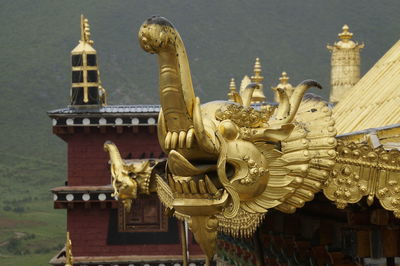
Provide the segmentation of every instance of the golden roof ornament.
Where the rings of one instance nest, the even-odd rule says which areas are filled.
[[[251,77],[251,81],[255,83],[260,83],[262,82],[264,78],[261,74],[262,69],[260,61],[260,60],[257,56],[255,63],[253,73],[254,71],[254,75],[252,76]]]
[[[343,32],[338,34],[338,37],[342,40],[350,40],[352,38],[353,34],[354,33],[349,32],[349,27],[346,23],[342,28]]]
[[[274,98],[275,102],[280,102],[280,94],[279,94],[277,89],[279,88],[284,90],[289,98],[292,96],[294,88],[293,87],[288,81],[289,81],[289,77],[286,72],[282,72],[280,79],[279,77],[280,82],[277,86],[272,88],[272,89],[274,92]]]
[[[288,76],[286,72],[282,72],[281,77],[279,79],[282,85],[283,84],[288,84],[289,77]]]
[[[353,34],[349,30],[349,26],[345,24],[342,28],[342,32],[338,34],[340,41],[336,42],[332,45],[327,45],[328,50],[332,52],[331,61],[331,83],[330,102],[335,103],[342,99],[346,92],[356,84],[360,78],[360,51],[364,46],[364,44],[359,44],[352,40]]]
[[[93,47],[94,42],[90,38],[90,28],[88,19],[81,15],[81,21],[80,25],[81,33],[81,37],[77,46],[71,51],[72,67],[72,86],[70,95],[71,97],[71,105],[77,108],[86,107],[97,107],[100,105],[106,105],[106,94],[105,90],[102,86],[100,79],[100,74],[98,64],[97,52]]]
[[[70,238],[69,232],[67,232],[66,236],[67,236],[65,248],[66,256],[66,261],[65,266],[73,266],[73,262],[72,247],[72,242]]]
[[[318,99],[303,99],[304,92],[311,87],[322,88],[315,80],[305,80],[297,86],[291,98],[283,97],[279,104],[266,110],[253,108],[250,103],[258,90],[260,97],[257,101],[265,101],[265,96],[260,89],[262,80],[260,60],[256,60],[254,75],[251,83],[247,77],[241,82],[241,104],[225,101],[214,101],[201,105],[200,100],[195,94],[191,78],[188,55],[178,32],[170,22],[163,17],[153,16],[143,23],[138,34],[140,44],[144,51],[158,55],[161,110],[157,126],[158,138],[161,147],[168,156],[168,165],[163,176],[156,175],[156,191],[161,201],[167,208],[172,209],[175,217],[187,221],[190,229],[209,261],[214,257],[218,231],[233,235],[251,237],[269,209],[275,208],[286,213],[292,213],[311,199],[325,181],[334,162],[336,142],[331,112],[326,104]]]
[[[84,42],[89,43],[87,44],[93,45],[94,43],[94,41],[90,39],[90,28],[89,23],[87,17],[86,19],[82,13],[81,15],[81,41]]]
[[[263,92],[263,87],[262,82],[264,79],[264,78],[261,74],[262,69],[260,61],[260,60],[257,56],[255,63],[253,73],[254,71],[254,75],[252,76],[251,77],[251,82],[255,83],[259,85],[259,87],[254,90],[251,100],[251,103],[258,103],[263,102],[267,99],[266,98]]]
[[[83,16],[85,15],[81,15],[80,27],[81,33],[81,37],[79,41],[79,43],[72,51],[73,54],[86,52],[89,53],[96,53],[95,49],[92,47],[94,43],[94,41],[90,39],[91,34],[90,31],[90,27],[88,19]]]
[[[236,92],[237,94],[235,80],[236,79],[232,78],[231,79],[229,86],[228,100],[231,101],[235,101],[235,97],[234,96]]]

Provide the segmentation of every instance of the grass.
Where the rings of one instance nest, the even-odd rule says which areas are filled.
[[[66,222],[65,211],[59,210],[52,210],[51,201],[45,201],[41,200],[26,204],[27,210],[21,213],[0,211],[0,243],[4,243],[0,247],[0,265],[46,265],[51,258],[61,249],[65,241],[65,224]]]
[[[0,160],[0,195],[2,195],[0,202],[0,265],[48,265],[48,261],[63,247],[65,241],[66,215],[64,210],[53,210],[53,204],[52,197],[49,191],[51,187],[59,186],[64,180],[62,172],[65,172],[65,164],[43,160],[26,156],[8,155],[1,155]]]
[[[49,265],[48,263],[51,257],[55,256],[54,252],[47,252],[49,253],[39,254],[22,255],[18,256],[4,256],[0,255],[0,264],[3,266],[25,266],[29,265],[36,266]]]

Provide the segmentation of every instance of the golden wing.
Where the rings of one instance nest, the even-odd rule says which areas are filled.
[[[334,126],[334,121],[331,116],[331,111],[326,102],[308,93],[303,99],[296,116],[295,127],[292,133],[286,140],[281,142],[281,151],[275,150],[270,147],[271,145],[260,143],[256,145],[270,161],[269,169],[270,177],[268,185],[265,191],[259,196],[253,200],[241,204],[242,209],[249,213],[262,213],[271,208],[275,208],[286,213],[293,213],[298,208],[302,207],[304,203],[313,199],[315,193],[320,190],[334,164],[336,141],[334,137],[336,133]]]
[[[165,183],[160,175],[156,174],[155,176],[156,180],[156,191],[159,198],[163,205],[167,208],[172,209],[173,207],[173,199],[174,201],[173,193],[170,187]]]

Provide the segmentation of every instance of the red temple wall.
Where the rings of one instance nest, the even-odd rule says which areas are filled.
[[[74,133],[58,135],[68,143],[68,186],[102,186],[111,184],[111,177],[108,152],[104,151],[103,146],[105,142],[109,140],[115,143],[124,159],[130,154],[130,159],[142,159],[143,153],[145,153],[145,158],[149,158],[150,153],[153,153],[154,158],[158,158],[162,152],[158,142],[156,128],[140,127],[134,132],[131,127],[118,128],[108,128],[104,131],[94,127],[89,130],[81,128],[74,128]],[[176,255],[180,256],[182,252],[181,244],[132,244],[110,245],[107,242],[110,218],[110,208],[73,208],[67,210],[67,227],[73,244],[74,256],[108,256],[141,255]],[[189,244],[189,252],[192,254],[202,254],[198,245],[194,243],[190,235]]]
[[[131,128],[125,128],[124,133],[117,133],[115,129],[107,129],[107,133],[102,133],[97,129],[92,129],[90,133],[78,132],[63,138],[68,142],[68,186],[110,185],[111,181],[109,166],[109,153],[104,151],[103,146],[104,142],[109,140],[115,143],[120,151],[122,158],[126,158],[127,154],[131,153],[133,159],[138,159],[145,151],[147,158],[152,151],[157,159],[162,151],[158,143],[156,131],[150,133],[148,129],[141,127],[137,133],[132,132]]]
[[[140,255],[165,255],[166,253],[169,255],[182,255],[181,244],[170,245],[163,245],[159,244],[155,245],[107,245],[107,237],[109,217],[109,209],[73,209],[68,211],[67,227],[70,234],[73,245],[74,252],[74,256],[107,256]]]

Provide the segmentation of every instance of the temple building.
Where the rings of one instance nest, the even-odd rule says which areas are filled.
[[[229,231],[218,231],[215,260],[215,265],[338,265],[345,266],[368,265],[400,265],[400,171],[399,132],[400,40],[360,79],[360,51],[365,45],[353,42],[349,28],[346,24],[339,35],[340,41],[328,47],[332,54],[330,106],[326,102],[308,110],[310,114],[320,112],[325,124],[309,139],[300,139],[287,149],[300,150],[301,156],[306,157],[315,150],[325,156],[320,160],[331,164],[322,173],[315,170],[309,181],[298,177],[295,189],[302,185],[316,187],[315,196],[304,189],[300,191],[303,198],[295,197],[284,207],[271,208],[258,220],[260,224],[251,236],[241,238]],[[67,246],[49,262],[53,265],[158,265],[189,266],[209,264],[188,228],[187,223],[172,217],[161,203],[149,182],[141,182],[137,168],[146,175],[143,180],[161,180],[160,173],[166,169],[166,155],[158,142],[157,131],[157,119],[161,111],[160,105],[107,105],[107,93],[101,84],[97,53],[93,46],[87,20],[82,16],[81,27],[82,35],[78,46],[71,52],[72,64],[71,98],[69,107],[47,112],[53,123],[53,132],[68,144],[68,178],[65,185],[52,189],[55,209],[67,209]],[[246,91],[253,90],[249,102],[266,115],[275,103],[267,103],[263,90],[261,64],[257,57],[252,75],[244,77],[238,92],[234,78],[229,83],[228,101],[240,104]],[[196,184],[183,178],[176,182],[169,175],[166,180],[173,188],[165,198],[183,194],[201,197],[213,190],[220,194],[207,177]],[[299,87],[292,87],[287,72],[282,72],[279,82],[273,89],[275,102],[293,104],[289,101]],[[167,146],[183,146],[193,131],[166,132]],[[198,176],[201,171],[175,153],[180,168],[189,165]],[[320,134],[325,134],[330,148],[320,151]],[[246,158],[246,165],[251,165],[253,176],[266,169],[253,167],[255,163]],[[307,95],[303,99],[310,105],[319,96]],[[232,140],[235,127],[226,127],[227,136]],[[278,142],[264,143],[283,150]],[[303,174],[309,169],[292,167]],[[120,151],[111,150],[115,143]],[[211,219],[206,229],[214,225]],[[254,182],[245,179],[242,184]],[[221,220],[229,225],[229,219]],[[256,87],[249,85],[256,82]]]
[[[327,46],[328,50],[332,53],[331,58],[331,89],[329,101],[334,104],[344,98],[346,94],[360,79],[360,50],[364,48],[364,44],[359,44],[351,40],[353,33],[349,32],[349,27],[345,24],[343,27],[343,32],[338,35],[340,40],[332,45]]]
[[[97,64],[98,56],[90,36],[88,21],[82,15],[81,22],[82,35],[78,45],[71,53],[72,71],[72,82],[70,103],[68,107],[47,112],[53,123],[53,133],[67,143],[68,151],[68,178],[64,186],[53,188],[54,208],[67,210],[67,225],[73,256],[73,265],[181,265],[182,255],[186,252],[189,265],[198,265],[204,263],[204,256],[183,224],[168,216],[154,193],[142,196],[133,203],[129,212],[114,198],[110,168],[109,155],[103,148],[105,141],[111,141],[124,149],[120,149],[121,157],[126,161],[132,163],[150,162],[149,169],[150,176],[156,163],[164,160],[165,156],[158,143],[156,131],[157,119],[160,109],[159,105],[106,105],[106,93],[100,82],[99,69]],[[49,263],[53,265],[63,265],[68,262],[66,251],[62,250]]]

